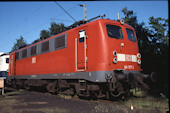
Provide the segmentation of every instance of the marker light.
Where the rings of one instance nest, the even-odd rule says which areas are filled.
[[[116,65],[117,62],[117,58],[114,58],[113,61]]]
[[[120,22],[123,26],[124,23],[124,20],[122,19],[121,18]]]
[[[113,55],[116,56],[117,56],[117,52],[115,51],[113,51]]]
[[[137,55],[138,58],[141,58],[141,54],[139,52]]]
[[[139,58],[138,62],[139,66],[141,64],[141,60]]]

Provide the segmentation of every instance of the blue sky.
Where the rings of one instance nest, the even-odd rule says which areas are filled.
[[[25,41],[29,44],[40,37],[40,31],[44,29],[48,30],[52,21],[54,21],[57,23],[63,23],[67,26],[68,26],[75,22],[54,2],[52,1],[48,2],[46,1],[40,2],[36,1],[38,2],[0,2],[0,52],[7,52],[11,51],[12,48],[17,39],[21,37],[22,35]],[[120,11],[126,6],[128,10],[132,10],[136,13],[138,21],[139,22],[144,22],[146,26],[148,26],[149,18],[149,17],[154,16],[155,18],[160,17],[167,19],[168,19],[168,1],[73,1],[68,1],[60,2],[62,1],[58,2],[65,10],[68,10],[68,13],[77,20],[82,20],[84,16],[83,13],[83,7],[78,6],[78,4],[86,4],[87,10],[87,19],[93,18],[94,17],[100,15],[106,14],[106,18],[114,19],[117,20],[117,13],[119,13],[121,19],[124,15]],[[56,19],[58,20],[53,20]]]

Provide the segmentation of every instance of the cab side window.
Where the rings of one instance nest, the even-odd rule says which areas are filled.
[[[80,32],[79,30],[79,40],[80,44],[82,42],[84,42],[85,32],[85,30],[81,30]]]

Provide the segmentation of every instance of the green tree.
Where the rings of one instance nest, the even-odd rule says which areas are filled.
[[[66,28],[64,24],[62,23],[57,24],[54,22],[52,22],[50,27],[49,30],[41,30],[40,37],[41,38],[37,39],[31,43],[35,43],[48,38],[52,36],[60,33],[67,30],[66,29]]]
[[[38,42],[42,40],[39,38],[35,40],[31,43],[33,44]]]
[[[16,42],[15,42],[13,47],[12,48],[11,52],[15,51],[26,46],[27,46],[27,44],[25,40],[24,40],[22,36],[18,39],[16,39]]]
[[[168,19],[158,18],[154,18],[153,16],[149,18],[149,27],[145,27],[144,24],[145,26],[144,22],[138,23],[136,13],[135,13],[131,10],[129,11],[126,6],[125,8],[123,8],[121,12],[126,16],[123,18],[125,22],[126,23],[130,25],[135,29],[138,40],[139,48],[140,53],[144,54],[151,53],[155,54],[159,54],[163,53],[161,52],[162,50],[165,51],[169,45],[169,38],[168,31],[169,33],[168,24]]]
[[[135,14],[131,9],[130,11],[126,9],[128,8],[126,7],[122,9],[121,12],[126,16],[123,18],[125,22],[126,23],[130,25],[134,28],[136,28],[136,25],[138,25],[137,20],[136,12]]]
[[[42,40],[46,39],[50,37],[50,32],[47,30],[42,30],[40,34],[40,40]]]
[[[66,28],[64,24],[62,23],[56,24],[54,21],[53,23],[52,21],[51,26],[49,29],[51,37],[52,36],[60,33],[67,30],[66,29]]]
[[[150,26],[148,27],[149,35],[148,37],[150,42],[150,46],[153,48],[153,52],[157,54],[161,54],[165,52],[169,47],[169,36],[168,34],[169,30],[168,19],[164,19],[159,17],[160,18],[154,18],[153,16],[149,18],[149,24]]]
[[[169,32],[169,28],[168,19],[160,18],[162,17],[156,18],[154,18],[153,16],[149,18],[149,24],[148,29],[149,35],[148,35],[150,51],[145,55],[145,59],[147,59],[147,63],[146,62],[145,65],[146,66],[148,62],[148,64],[151,64],[147,67],[153,67],[153,70],[157,72],[158,76],[158,82],[160,89],[164,89],[160,91],[162,92],[167,96],[169,96],[168,91],[168,87],[167,87],[169,83],[169,71],[168,73],[169,67]],[[161,88],[160,86],[161,84]]]

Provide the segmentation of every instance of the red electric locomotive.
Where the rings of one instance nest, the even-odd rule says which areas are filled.
[[[138,44],[136,35],[134,29],[130,26],[126,24],[121,20],[116,21],[108,19],[99,19],[91,22],[81,23],[81,21],[70,26],[72,28],[66,31],[34,44],[28,46],[11,53],[10,52],[9,69],[9,73],[7,79],[9,84],[16,87],[23,87],[28,89],[32,86],[38,86],[45,87],[49,92],[54,93],[62,91],[63,92],[71,94],[76,94],[79,96],[91,96],[99,98],[104,96],[109,97],[117,97],[124,93],[128,93],[131,88],[137,87],[148,88],[148,85],[143,81],[148,80],[155,81],[155,74],[153,73],[150,75],[141,73],[142,69],[140,68],[141,62],[141,55],[138,50]]]

